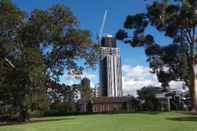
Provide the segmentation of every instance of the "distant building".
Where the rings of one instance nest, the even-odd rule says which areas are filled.
[[[90,80],[87,78],[83,78],[81,81],[81,86],[80,95],[81,99],[89,100],[88,99],[90,98],[88,97],[92,97],[91,96],[92,91],[90,85]]]
[[[85,87],[90,87],[90,80],[87,78],[83,78],[81,81],[81,85]]]
[[[92,100],[92,112],[130,112],[135,111],[135,105],[133,105],[133,99],[134,101],[133,97],[97,97]]]
[[[80,108],[80,112],[110,112],[132,112],[137,111],[137,104],[135,104],[135,98],[133,97],[94,97],[91,101],[91,103],[86,103],[81,99],[78,103],[78,104]],[[91,108],[91,111],[90,110],[89,108]]]
[[[80,89],[81,87],[80,92],[80,101],[84,104],[80,104],[80,106],[79,111],[82,112],[92,112],[91,100],[93,96],[93,90],[90,86],[90,80],[88,78],[84,78],[81,80]]]
[[[102,97],[120,97],[123,95],[122,88],[122,79],[121,62],[120,51],[117,47],[116,49],[116,40],[110,35],[106,35],[108,36],[104,36],[101,41],[100,58],[100,83],[98,91],[98,96]]]

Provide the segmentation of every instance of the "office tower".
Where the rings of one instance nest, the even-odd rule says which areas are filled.
[[[85,101],[89,99],[91,97],[91,93],[90,80],[88,78],[84,78],[81,80],[81,84],[80,93],[81,99],[85,100]]]
[[[89,79],[85,77],[85,79],[84,77],[81,81],[81,86],[84,87],[90,88],[90,80]]]
[[[119,97],[122,96],[122,77],[121,64],[120,51],[117,47],[116,49],[116,40],[110,35],[106,35],[108,36],[104,36],[101,41],[100,55],[100,79],[99,92],[99,96],[115,97]]]

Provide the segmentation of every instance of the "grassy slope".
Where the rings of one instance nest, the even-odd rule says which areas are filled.
[[[197,131],[197,116],[183,115],[185,114],[175,113],[160,113],[156,114],[138,113],[133,113],[128,114],[115,114],[109,115],[111,114],[101,115],[84,115],[80,116],[58,117],[51,117],[45,118],[33,119],[31,123],[18,125],[4,126],[0,127],[0,131]]]

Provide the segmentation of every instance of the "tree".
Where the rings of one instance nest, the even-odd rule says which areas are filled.
[[[160,101],[156,98],[156,94],[161,93],[161,92],[160,88],[151,86],[147,86],[149,87],[144,87],[141,89],[137,91],[138,97],[142,102],[143,100],[142,106],[143,104],[144,110],[148,111],[152,110],[150,111],[156,111],[158,110],[160,105],[161,105]]]
[[[147,55],[150,66],[153,70],[153,72],[157,74],[159,79],[162,83],[164,87],[167,87],[170,80],[183,80],[190,89],[190,95],[192,99],[192,103],[193,111],[197,111],[197,88],[196,55],[196,37],[197,15],[197,2],[194,0],[163,0],[159,1],[156,1],[148,5],[146,13],[140,13],[133,15],[129,15],[126,19],[124,25],[124,29],[120,29],[115,36],[120,40],[124,41],[125,43],[129,44],[133,47],[138,47],[143,46]],[[150,34],[146,32],[149,27],[153,27],[166,36],[166,38],[171,38],[173,42],[165,47],[155,41],[154,36],[156,34]]]
[[[61,84],[51,80],[49,80],[46,85],[48,89],[48,94],[50,106],[50,109],[60,110],[65,112],[70,112],[75,111],[75,105],[76,101],[78,98],[79,89],[79,85],[75,85],[69,86],[70,85]]]
[[[91,35],[89,31],[80,29],[77,19],[73,15],[69,8],[59,4],[52,7],[46,10],[35,10],[29,15],[22,11],[8,0],[1,0],[0,3],[0,76],[1,74],[0,83],[0,92],[1,94],[0,99],[3,103],[11,105],[15,112],[19,113],[19,121],[26,121],[26,115],[32,104],[36,95],[45,97],[47,93],[47,89],[45,85],[46,81],[50,79],[58,82],[59,78],[64,72],[66,70],[73,75],[77,74],[77,75],[81,74],[84,67],[94,66],[96,59],[96,47],[91,40]],[[78,64],[77,60],[82,60],[85,64]],[[14,65],[14,69],[11,65]]]

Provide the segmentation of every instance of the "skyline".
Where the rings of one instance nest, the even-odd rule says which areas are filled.
[[[116,3],[112,0],[93,0],[95,1],[89,0],[78,0],[77,2],[73,0],[48,0],[44,1],[32,0],[12,0],[17,6],[23,10],[27,11],[29,13],[34,9],[38,8],[39,9],[46,9],[51,6],[57,3],[61,3],[70,8],[74,15],[79,20],[81,28],[90,30],[92,34],[92,38],[96,43],[96,39],[99,33],[100,28],[105,9],[108,10],[108,15],[104,29],[104,33],[108,33],[114,35],[123,25],[125,19],[127,15],[132,14],[140,13],[145,11],[146,5],[150,2],[144,2],[144,0],[126,0],[123,2],[120,0],[116,0]],[[155,75],[150,73],[149,65],[146,61],[146,58],[143,47],[137,48],[133,48],[128,45],[122,43],[118,41],[117,44],[120,49],[121,56],[122,62],[123,82],[123,86],[124,94],[131,93],[131,94],[136,90],[143,86],[150,85],[150,84],[159,85]],[[95,71],[90,69],[86,70],[83,76],[89,77],[91,80],[91,84],[94,88],[99,80],[99,76],[98,65]],[[155,38],[158,43],[162,43],[162,45],[165,45],[171,41],[166,38],[163,34],[159,33],[153,28],[149,26],[147,32],[150,32],[156,36]],[[61,82],[68,84],[76,83],[80,82],[77,80],[73,80],[73,77],[66,74],[61,78]]]

